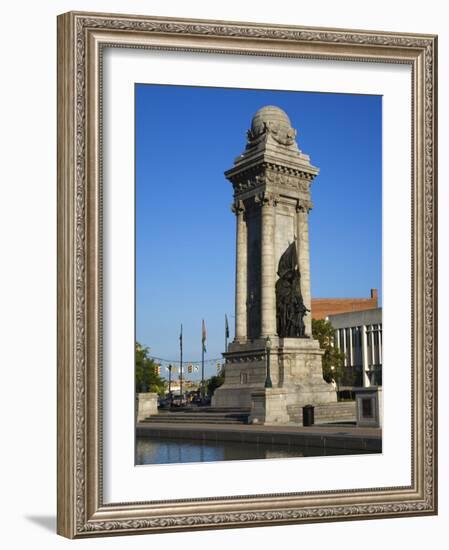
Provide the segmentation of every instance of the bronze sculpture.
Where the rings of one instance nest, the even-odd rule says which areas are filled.
[[[278,272],[279,279],[276,283],[276,309],[277,331],[279,337],[298,337],[303,338],[307,337],[305,331],[304,317],[310,311],[304,304],[300,283],[300,273],[298,267],[298,262],[296,246],[293,241],[279,259]]]

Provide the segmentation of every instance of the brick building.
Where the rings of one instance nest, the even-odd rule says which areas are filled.
[[[331,315],[365,310],[378,308],[378,294],[377,289],[371,289],[369,298],[312,298],[311,303],[311,315],[313,319],[324,319]]]

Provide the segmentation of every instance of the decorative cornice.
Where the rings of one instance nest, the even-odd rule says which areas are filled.
[[[77,43],[75,63],[76,77],[76,173],[75,192],[76,196],[75,257],[75,273],[76,287],[75,302],[76,328],[75,339],[76,343],[75,362],[76,381],[75,386],[75,408],[76,442],[75,446],[76,462],[75,481],[76,507],[76,528],[78,532],[86,531],[88,524],[85,505],[86,501],[85,485],[86,465],[86,403],[85,399],[86,377],[86,298],[87,294],[86,283],[86,210],[85,206],[86,190],[86,176],[85,172],[86,160],[86,105],[87,101],[85,76],[86,72],[86,48],[84,30],[86,22],[78,18],[76,26]]]
[[[86,532],[92,532],[99,531],[110,532],[114,530],[154,530],[158,529],[208,526],[216,528],[223,526],[240,526],[272,523],[270,524],[314,520],[348,519],[352,517],[399,516],[419,512],[425,512],[430,509],[425,499],[411,503],[385,503],[332,506],[306,507],[298,509],[270,510],[247,512],[237,512],[206,514],[194,514],[157,517],[149,519],[138,519],[110,521],[91,521],[86,526]]]
[[[252,190],[269,185],[275,185],[284,187],[293,191],[308,194],[310,190],[311,183],[315,177],[315,174],[280,164],[270,163],[264,162],[256,167],[252,167],[228,176],[228,179],[232,182],[235,195],[237,196]]]
[[[162,20],[116,16],[112,18],[105,16],[90,17],[82,14],[77,17],[77,21],[82,28],[96,28],[126,31],[138,31],[148,33],[159,33],[180,35],[236,37],[301,42],[315,42],[333,44],[349,44],[394,47],[415,48],[432,48],[433,42],[430,37],[407,35],[397,35],[390,33],[336,30],[307,29],[283,27],[265,26],[261,24],[222,22],[218,23],[210,22],[169,20],[169,19]]]
[[[258,353],[260,354],[250,354],[244,355],[240,354],[235,356],[229,355],[226,358],[226,363],[246,363],[265,360],[264,359],[265,355],[262,353]]]

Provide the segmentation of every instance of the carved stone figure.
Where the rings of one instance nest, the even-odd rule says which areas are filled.
[[[277,332],[279,337],[306,337],[304,319],[305,315],[310,311],[304,304],[301,290],[296,247],[295,243],[291,243],[280,259],[278,269],[278,273],[279,279],[276,283],[276,308]]]

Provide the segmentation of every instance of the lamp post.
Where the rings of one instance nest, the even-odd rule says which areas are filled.
[[[172,366],[171,363],[168,367],[169,373],[169,389],[168,387],[169,395],[169,402],[171,408],[172,402],[171,385],[171,380]]]
[[[269,337],[269,336],[267,336],[266,341],[266,376],[264,388],[272,388],[272,383],[270,373],[270,363],[271,341]]]

